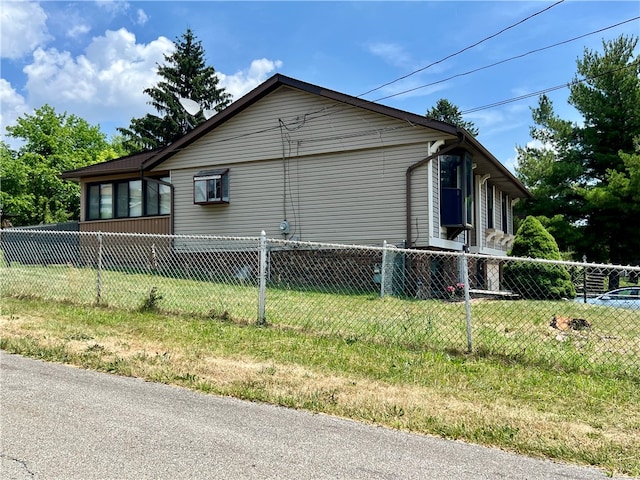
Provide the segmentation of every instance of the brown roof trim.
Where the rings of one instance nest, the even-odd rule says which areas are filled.
[[[63,172],[60,177],[64,179],[77,180],[87,177],[140,172],[143,164],[147,160],[151,158],[162,150],[160,148],[148,151],[139,153],[87,166],[82,168]]]

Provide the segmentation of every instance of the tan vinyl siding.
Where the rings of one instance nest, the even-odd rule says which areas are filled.
[[[396,145],[405,145],[439,139],[442,135],[400,120],[394,119],[335,102],[307,93],[283,87],[256,103],[194,143],[187,149],[162,163],[159,168],[166,169],[201,167],[218,163],[231,164],[281,158],[285,156],[296,157]]]
[[[428,197],[430,188],[428,170],[430,166],[426,165],[413,171],[411,182],[411,194],[412,204],[411,211],[412,215],[411,224],[411,235],[410,244],[415,247],[424,247],[429,245],[429,208]],[[403,189],[406,180],[402,180],[402,184],[397,192],[400,196],[397,203],[404,203],[405,195]],[[403,227],[406,221],[405,207],[401,207],[400,211]],[[402,238],[403,240],[406,235],[406,231]],[[404,170],[401,174],[405,174]]]
[[[176,155],[161,164],[162,170],[170,168],[174,193],[174,233],[179,234],[212,234],[256,237],[262,229],[271,237],[283,238],[278,226],[285,218],[290,224],[290,237],[310,241],[380,245],[385,240],[394,245],[402,242],[406,235],[406,169],[427,156],[429,143],[442,137],[439,133],[401,121],[333,102],[306,93],[284,88],[266,97]],[[193,176],[200,171],[213,168],[229,168],[229,205],[193,205]],[[428,165],[415,170],[412,177],[412,237],[421,245],[428,245]],[[279,128],[279,118],[287,124],[287,128]]]
[[[229,187],[230,203],[226,205],[194,205],[191,186],[196,169],[173,171],[172,178],[175,187],[174,222],[176,233],[256,236],[264,229],[270,237],[280,237],[279,223],[286,218],[290,224],[290,235],[301,240],[340,243],[350,243],[380,245],[384,240],[396,244],[405,239],[405,171],[409,165],[425,156],[426,145],[392,149],[391,151],[369,150],[298,159],[287,159],[288,179],[285,186],[283,160],[276,160],[229,165]],[[414,214],[418,219],[419,231],[412,234],[426,237],[427,215],[427,203],[426,172],[418,170],[414,176]],[[395,168],[386,167],[389,161]]]

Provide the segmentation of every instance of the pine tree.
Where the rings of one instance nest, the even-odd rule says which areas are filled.
[[[570,85],[569,103],[582,115],[583,121],[578,123],[560,119],[554,112],[552,102],[545,96],[541,97],[538,108],[532,110],[535,126],[531,128],[532,139],[540,141],[537,147],[518,148],[517,175],[532,192],[533,198],[519,203],[517,209],[520,215],[545,216],[554,220],[549,230],[558,240],[563,251],[571,251],[578,260],[585,254],[590,261],[637,265],[640,261],[640,237],[638,233],[638,194],[633,156],[638,154],[634,143],[640,136],[640,58],[637,53],[638,36],[621,36],[616,39],[603,42],[602,52],[585,49],[583,59],[578,59],[576,81]],[[615,288],[618,280],[615,276],[610,279],[610,287]]]
[[[165,64],[158,66],[158,74],[162,79],[156,86],[145,89],[144,93],[151,97],[150,103],[159,115],[148,114],[140,118],[132,118],[129,128],[118,128],[119,132],[123,134],[126,146],[132,151],[139,151],[166,146],[185,134],[206,120],[203,113],[206,110],[221,111],[232,102],[231,95],[219,86],[219,79],[214,68],[205,64],[205,52],[201,43],[189,28],[181,37],[176,39],[176,49],[171,55],[164,55]],[[200,105],[201,110],[194,115],[189,114],[179,103],[180,97],[192,100]]]
[[[445,99],[441,99],[437,101],[436,106],[428,110],[425,115],[426,117],[449,123],[455,126],[460,127],[465,129],[474,136],[478,135],[479,131],[473,122],[464,120],[458,107]]]

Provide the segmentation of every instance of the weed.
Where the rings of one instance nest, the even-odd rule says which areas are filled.
[[[67,340],[79,340],[77,341],[93,340],[93,336],[80,332],[79,333],[75,333],[71,334],[66,337]]]
[[[208,319],[217,321],[226,322],[230,322],[233,320],[231,315],[228,310],[219,307],[215,307],[208,311],[207,316]]]
[[[157,287],[153,286],[150,291],[148,295],[144,300],[142,304],[139,309],[140,312],[154,312],[158,311],[158,303],[163,297],[158,291]]]
[[[272,365],[268,366],[265,366],[261,368],[259,373],[272,376],[275,375],[276,371],[276,367]]]

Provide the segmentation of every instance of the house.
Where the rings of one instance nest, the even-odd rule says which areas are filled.
[[[161,233],[183,235],[257,236],[263,229],[269,237],[306,241],[380,246],[385,240],[390,244],[414,248],[472,252],[493,255],[505,254],[513,239],[513,204],[530,193],[499,161],[465,130],[421,116],[364,100],[277,74],[166,148],[130,156],[64,173],[62,177],[80,182],[82,189],[80,231]]]

